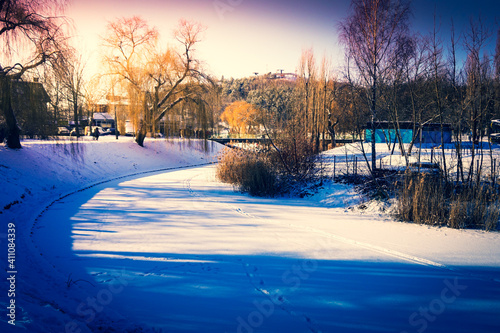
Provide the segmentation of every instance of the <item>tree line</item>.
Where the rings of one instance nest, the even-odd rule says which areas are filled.
[[[276,74],[223,82],[223,92],[230,102],[244,100],[262,111],[250,119],[246,115],[251,108],[240,108],[242,116],[232,118],[240,121],[234,128],[255,128],[256,118],[272,137],[292,132],[295,137],[304,137],[313,145],[312,150],[318,152],[329,139],[334,147],[337,134],[348,135],[352,138],[362,138],[368,133],[368,141],[375,142],[375,133],[380,122],[388,123],[396,135],[396,144],[408,167],[424,125],[432,123],[440,129],[440,150],[443,156],[443,169],[445,178],[451,171],[451,166],[446,165],[444,129],[451,126],[458,160],[458,180],[464,182],[479,181],[483,161],[482,156],[484,145],[479,144],[489,136],[491,119],[500,118],[500,29],[487,25],[481,17],[472,17],[459,33],[451,18],[449,26],[449,40],[442,40],[441,33],[444,29],[436,14],[431,32],[421,34],[412,30],[410,25],[411,5],[410,1],[380,0],[352,0],[351,14],[339,23],[340,40],[345,49],[346,63],[342,70],[333,70],[325,59],[318,61],[312,49],[304,50],[298,65],[296,81],[276,80]],[[376,171],[376,145],[371,143],[364,155],[370,171]],[[401,135],[403,122],[411,127],[413,136],[409,145],[404,145]],[[471,158],[466,166],[462,157],[464,148],[471,151]],[[227,109],[234,113],[234,104]],[[489,47],[496,42],[496,48]]]
[[[227,122],[233,131],[259,131],[274,140],[289,134],[308,143],[314,153],[334,145],[339,134],[362,139],[367,124],[374,126],[380,121],[389,121],[398,133],[402,121],[413,123],[415,138],[409,146],[404,147],[398,134],[398,145],[407,162],[419,132],[426,123],[452,124],[456,140],[461,145],[463,134],[469,134],[476,143],[488,134],[489,120],[499,117],[500,73],[500,38],[497,32],[496,52],[490,53],[488,46],[495,37],[495,30],[479,18],[471,18],[469,26],[459,33],[451,23],[450,40],[440,40],[441,25],[436,18],[433,31],[421,35],[410,28],[411,6],[410,1],[380,0],[353,0],[350,13],[338,26],[340,41],[345,50],[346,63],[342,70],[335,69],[325,56],[319,61],[312,49],[303,49],[294,78],[284,79],[277,73],[239,79],[216,79],[205,72],[195,52],[196,47],[203,39],[204,27],[199,23],[181,20],[174,34],[174,44],[164,47],[160,41],[160,32],[140,17],[120,18],[108,23],[102,42],[104,72],[88,81],[85,76],[85,63],[75,49],[70,47],[64,29],[67,22],[57,15],[61,2],[50,0],[1,0],[1,37],[7,47],[0,69],[2,89],[2,122],[7,146],[19,149],[20,123],[26,123],[30,115],[16,115],[12,107],[12,83],[28,77],[40,77],[50,96],[50,111],[53,119],[60,119],[63,113],[70,114],[77,128],[81,118],[95,111],[99,100],[107,96],[126,96],[128,103],[127,110],[118,116],[122,123],[127,119],[135,125],[137,143],[142,145],[147,134],[155,135],[161,125],[164,132],[179,133],[178,123],[198,131],[204,137],[219,130],[221,120]],[[371,144],[371,161],[366,160],[371,169],[376,167],[376,146]],[[14,59],[19,48],[27,49],[27,59]],[[466,179],[473,170],[460,166],[461,178]],[[39,117],[39,131],[40,137],[48,117]]]
[[[136,129],[135,134],[137,143],[142,146],[147,133],[156,134],[161,119],[168,115],[175,114],[188,121],[190,127],[195,127],[206,137],[214,122],[212,109],[216,103],[216,82],[210,76],[205,74],[195,54],[195,46],[201,41],[204,28],[201,24],[181,19],[174,33],[175,44],[164,48],[159,41],[159,32],[140,17],[120,18],[108,23],[106,32],[102,38],[102,72],[89,79],[86,74],[86,64],[76,48],[70,46],[69,22],[59,14],[64,8],[65,2],[51,0],[1,0],[0,5],[0,36],[5,46],[0,62],[1,103],[0,124],[1,141],[11,148],[21,148],[20,135],[44,138],[54,133],[54,129],[62,119],[73,119],[76,135],[80,136],[82,119],[91,118],[91,113],[99,111],[99,102],[106,99],[111,103],[125,99],[126,109],[119,115],[123,125],[125,119],[130,120]],[[24,112],[15,100],[18,93],[15,88],[33,79],[42,83],[48,94],[49,110],[44,111],[42,116]],[[35,129],[29,132],[24,124],[29,124]]]
[[[440,39],[441,24],[435,15],[433,30],[426,34],[418,34],[410,29],[409,20],[412,5],[409,1],[377,0],[368,1],[354,0],[352,14],[341,23],[341,39],[346,48],[347,63],[345,77],[348,88],[358,100],[356,104],[368,110],[368,117],[372,127],[372,142],[374,138],[376,121],[390,121],[397,133],[400,133],[400,123],[407,120],[413,124],[414,136],[411,144],[405,149],[398,134],[398,144],[407,164],[416,140],[424,124],[432,122],[441,125],[441,151],[443,155],[443,169],[445,178],[450,170],[446,164],[443,126],[450,123],[455,137],[459,174],[461,181],[471,181],[478,149],[482,149],[483,145],[476,145],[489,135],[488,129],[491,120],[500,117],[500,31],[496,31],[479,17],[471,17],[468,26],[458,33],[451,19],[449,40]],[[472,161],[466,169],[461,158],[464,136],[471,138]],[[375,167],[376,146],[372,144],[372,156],[371,167]],[[493,41],[496,32],[496,51],[492,54],[489,46]],[[458,60],[465,55],[465,61]]]

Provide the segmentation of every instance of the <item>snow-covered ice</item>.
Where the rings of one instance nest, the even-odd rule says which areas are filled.
[[[124,178],[119,176],[170,166],[189,165],[212,160],[219,148],[205,155],[194,145],[181,149],[182,142],[168,143],[157,141],[144,150],[134,146],[112,147],[113,159],[101,152],[95,154],[103,161],[114,160],[122,156],[124,161],[115,167],[108,161],[102,175],[94,176],[93,159],[85,159],[80,172],[84,180],[73,181],[72,165],[65,165],[69,172],[58,176],[70,184],[54,180],[55,191],[70,192],[73,186],[115,178],[55,201],[45,212],[35,219],[39,212],[23,213],[20,208],[30,211],[27,202],[45,202],[57,199],[57,194],[42,196],[44,187],[53,186],[47,178],[40,176],[40,184],[29,184],[30,194],[2,214],[0,218],[29,217],[19,225],[27,230],[17,232],[24,238],[24,272],[18,275],[21,280],[18,315],[19,331],[62,332],[126,331],[181,332],[497,332],[500,326],[500,235],[496,232],[437,228],[397,222],[380,212],[370,211],[364,213],[346,208],[361,199],[350,186],[328,183],[320,194],[308,199],[259,199],[235,192],[232,187],[215,181],[214,165],[136,175]],[[16,152],[0,151],[0,164],[14,169],[16,165],[1,157]],[[34,177],[34,173],[28,176],[19,176],[23,184]],[[101,149],[93,142],[85,152]],[[140,162],[148,164],[130,170],[131,164]],[[21,154],[33,154],[30,144]],[[156,156],[169,156],[171,162],[165,164],[164,159]],[[1,326],[9,329],[3,315]]]

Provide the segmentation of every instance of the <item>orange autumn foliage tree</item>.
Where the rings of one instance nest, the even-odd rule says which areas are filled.
[[[221,116],[221,120],[228,123],[231,133],[244,134],[255,133],[256,129],[260,124],[260,121],[259,121],[261,113],[259,109],[254,105],[244,101],[236,101],[227,106]]]

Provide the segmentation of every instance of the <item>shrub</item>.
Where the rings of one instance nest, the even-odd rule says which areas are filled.
[[[276,167],[278,172],[281,174],[286,174],[296,180],[307,180],[307,179],[315,176],[317,156],[314,152],[314,145],[307,137],[287,135],[275,140],[275,143],[279,150],[272,150],[269,155],[272,162]]]
[[[416,223],[432,225],[446,225],[453,228],[479,228],[487,230],[496,230],[500,214],[500,204],[498,194],[493,187],[485,185],[465,186],[457,185],[443,179],[440,175],[432,174],[421,174],[409,173],[404,176],[404,180],[399,185],[399,189],[396,195],[397,199],[396,216],[405,221],[412,221]]]
[[[473,188],[467,187],[454,197],[450,205],[450,209],[449,226],[455,228],[483,228],[486,230],[496,230],[500,214],[500,207],[497,196],[488,186],[480,186]]]
[[[301,197],[309,195],[317,189],[317,180],[320,178],[317,165],[317,156],[314,152],[313,142],[306,136],[291,132],[283,131],[277,138],[270,142],[272,149],[255,152],[239,149],[226,149],[220,157],[217,172],[218,180],[236,185],[241,190],[255,196],[272,196],[288,194]]]
[[[220,181],[233,184],[238,184],[241,177],[241,171],[239,167],[242,163],[241,151],[225,148],[219,156],[216,174],[217,177]]]
[[[440,176],[432,174],[419,174],[409,173],[405,175],[404,181],[397,195],[397,216],[403,220],[412,221],[416,223],[434,225],[446,225],[449,209],[446,203],[448,197],[451,189],[446,182],[444,182]]]
[[[219,157],[219,161],[216,173],[218,179],[236,186],[242,191],[247,192],[251,195],[256,196],[274,196],[279,192],[278,185],[278,177],[271,164],[266,159],[264,155],[238,149],[225,149]]]

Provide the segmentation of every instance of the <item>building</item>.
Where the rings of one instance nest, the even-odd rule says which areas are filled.
[[[285,73],[281,72],[281,73],[272,74],[270,78],[272,79],[281,80],[285,81],[296,82],[298,78],[298,75],[294,73]]]
[[[441,145],[441,124],[431,123],[423,124],[421,133],[418,133],[414,143],[432,144]],[[394,143],[398,141],[394,122],[375,122],[375,143]],[[399,122],[400,136],[403,143],[411,143],[414,136],[414,122]],[[452,143],[452,130],[450,124],[443,124],[443,139],[444,143]],[[372,122],[366,124],[365,133],[365,141],[371,143],[372,141]],[[419,124],[415,124],[418,132]]]
[[[45,137],[51,134],[51,132],[56,130],[56,126],[54,116],[48,110],[48,105],[50,98],[42,84],[36,78],[33,82],[19,81],[11,81],[11,104],[17,121],[21,130],[21,134],[31,137],[41,136]]]
[[[92,122],[92,126],[99,126],[103,128],[104,129],[111,128],[115,128],[115,121],[113,116],[108,113],[94,113],[93,116]]]
[[[117,95],[109,94],[95,103],[90,105],[89,108],[92,112],[101,114],[105,114],[113,118],[113,123],[112,127],[110,127],[110,122],[103,121],[104,128],[116,128],[122,133],[126,133],[125,123],[130,113],[130,103],[128,97],[124,95]],[[114,123],[115,115],[116,115],[117,126],[115,127]],[[99,125],[94,125],[94,119],[92,119],[93,126],[101,126]],[[97,122],[101,123],[100,119],[96,119]],[[90,113],[89,116],[90,119]]]

